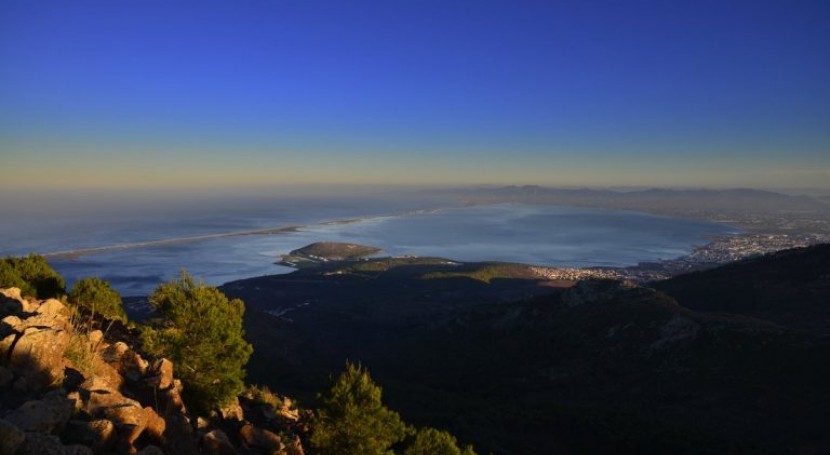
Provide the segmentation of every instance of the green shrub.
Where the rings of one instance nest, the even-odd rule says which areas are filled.
[[[476,455],[471,445],[463,449],[459,448],[457,444],[456,438],[447,432],[427,427],[418,429],[413,441],[403,450],[403,455]]]
[[[397,413],[385,407],[381,401],[381,388],[374,384],[368,372],[360,366],[346,362],[346,369],[334,382],[329,390],[319,395],[320,406],[315,413],[311,425],[311,433],[309,441],[316,454],[323,455],[384,455],[392,453],[390,448],[404,438],[409,431]]]
[[[68,299],[70,303],[87,310],[91,312],[93,316],[99,314],[108,319],[126,322],[127,318],[123,308],[120,294],[111,288],[108,282],[95,277],[87,277],[76,282],[69,294]]]
[[[14,287],[19,288],[24,295],[30,295],[34,294],[34,289],[30,287],[15,269],[9,257],[4,259],[0,260],[0,288],[10,288]]]
[[[43,256],[31,254],[26,257],[6,257],[0,261],[0,287],[6,288],[11,287],[19,287],[23,295],[43,299],[57,297],[64,294],[65,282],[62,276],[50,267]]]
[[[218,288],[205,286],[201,281],[197,285],[192,277],[183,270],[180,279],[174,279],[158,287],[150,297],[150,302],[164,317],[158,327],[145,327],[142,332],[143,347],[151,355],[168,358],[174,362],[177,374],[184,384],[184,399],[192,410],[200,415],[206,415],[210,410],[222,407],[244,389],[245,366],[253,350],[251,345],[245,341],[242,323],[244,304],[240,299],[229,300]]]

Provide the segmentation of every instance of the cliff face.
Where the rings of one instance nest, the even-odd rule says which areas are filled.
[[[16,288],[0,289],[0,433],[0,455],[124,453],[160,454],[231,453],[302,455],[303,449],[297,436],[299,413],[291,409],[289,400],[266,403],[249,394],[241,396],[224,409],[215,411],[208,419],[196,418],[189,413],[181,397],[182,383],[174,377],[175,365],[167,359],[147,360],[137,353],[129,330],[121,326],[106,335],[100,330],[78,329],[81,325],[62,302],[52,299],[41,301],[23,299]],[[119,342],[110,333],[118,333]]]

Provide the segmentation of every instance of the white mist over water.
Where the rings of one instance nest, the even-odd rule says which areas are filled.
[[[54,208],[51,214],[21,212],[12,217],[6,216],[0,224],[0,254],[43,253],[292,226],[301,226],[295,231],[270,234],[228,236],[103,251],[73,258],[50,258],[50,263],[71,283],[84,276],[98,276],[108,280],[124,295],[143,295],[184,268],[212,286],[240,278],[289,272],[293,269],[273,264],[282,254],[316,241],[342,241],[382,247],[387,255],[439,256],[462,261],[507,261],[553,266],[628,266],[643,261],[674,258],[690,252],[694,246],[705,244],[712,235],[736,232],[732,228],[712,223],[669,218],[633,212],[537,205],[505,204],[462,207],[454,201],[386,193],[382,197],[362,195],[283,197],[257,197],[242,195],[216,200],[197,198],[182,206],[171,203],[155,205],[143,201],[141,209],[133,209],[128,204],[109,206],[109,210],[70,210],[66,207]],[[357,218],[362,221],[346,223],[326,223]]]

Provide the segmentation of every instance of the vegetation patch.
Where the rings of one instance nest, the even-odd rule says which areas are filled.
[[[472,269],[453,271],[438,271],[426,273],[421,277],[424,279],[437,279],[456,278],[460,277],[469,278],[489,284],[493,279],[532,279],[537,277],[530,271],[528,266],[520,264],[504,263],[483,263]]]
[[[354,261],[381,252],[382,249],[375,247],[349,243],[335,242],[317,242],[292,251],[287,255],[281,257],[280,264],[296,267],[300,267],[334,261]]]

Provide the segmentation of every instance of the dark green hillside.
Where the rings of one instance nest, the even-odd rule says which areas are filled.
[[[652,286],[675,297],[683,305],[696,311],[737,313],[764,319],[790,327],[815,331],[826,334],[830,332],[830,243],[806,248],[794,249],[738,262],[714,269],[680,276],[661,282],[653,283]]]
[[[444,428],[486,453],[505,454],[557,453],[706,454],[730,453],[769,454],[829,451],[830,443],[823,424],[830,420],[830,345],[826,338],[744,315],[703,312],[684,307],[666,293],[609,281],[583,282],[571,289],[554,288],[521,272],[517,265],[460,264],[438,259],[409,261],[398,259],[335,264],[285,275],[245,280],[225,285],[224,291],[249,303],[245,331],[256,349],[249,365],[249,377],[311,402],[331,373],[340,370],[344,359],[363,362],[384,387],[384,399],[410,423]],[[763,275],[763,285],[797,297],[800,288],[791,284],[797,275]],[[813,269],[814,264],[796,259],[785,268]],[[760,286],[747,276],[736,289]]]

